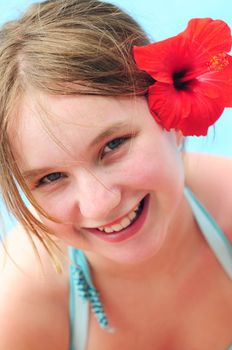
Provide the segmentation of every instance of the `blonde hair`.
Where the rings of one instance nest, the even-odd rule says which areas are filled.
[[[12,153],[8,137],[9,122],[24,93],[30,88],[52,94],[89,94],[111,96],[116,96],[144,94],[151,82],[151,78],[145,73],[138,70],[133,59],[132,49],[134,45],[142,46],[148,43],[148,38],[138,24],[127,14],[114,5],[96,0],[49,0],[44,2],[33,4],[20,19],[6,23],[0,32],[0,140],[1,144],[0,157],[0,183],[3,197],[8,208],[23,225],[28,233],[34,233],[43,243],[50,254],[52,254],[52,242],[48,228],[35,217],[27,207],[22,199],[19,188],[21,188],[32,205],[39,213],[52,220],[37,203],[30,192],[17,166]]]

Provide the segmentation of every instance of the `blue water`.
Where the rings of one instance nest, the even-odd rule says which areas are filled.
[[[215,19],[224,19],[232,28],[231,4],[231,0],[222,0],[218,1],[208,0],[196,0],[192,1],[180,0],[161,0],[157,1],[151,0],[112,0],[111,2],[120,6],[132,14],[141,24],[149,34],[152,39],[156,41],[161,40],[178,33],[184,29],[189,19],[193,17],[211,17]],[[187,150],[212,153],[232,157],[232,143],[231,139],[232,123],[232,109],[227,109],[223,114],[216,124],[214,128],[211,128],[207,137],[198,137],[188,138],[187,145]],[[0,25],[8,20],[16,17],[30,4],[34,2],[30,0],[0,0]],[[7,231],[15,224],[8,216],[0,199],[0,210],[1,216],[4,220]]]

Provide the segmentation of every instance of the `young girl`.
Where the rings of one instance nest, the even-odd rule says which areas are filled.
[[[134,20],[115,6],[96,0],[48,0],[39,4],[35,4],[17,21],[7,23],[0,32],[0,120],[1,156],[0,161],[2,194],[8,207],[20,223],[6,238],[1,249],[0,318],[0,350],[119,350],[228,350],[232,343],[232,222],[231,218],[232,196],[231,178],[232,160],[212,156],[187,154],[183,150],[184,135],[207,135],[207,130],[220,116],[224,108],[232,105],[232,85],[231,36],[229,28],[224,22],[208,18],[191,20],[185,31],[174,37],[154,44],[149,44],[146,35]],[[30,202],[28,208],[23,202],[22,191]],[[55,272],[51,261],[59,273]]]

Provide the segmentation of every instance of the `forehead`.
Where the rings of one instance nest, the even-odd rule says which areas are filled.
[[[131,98],[107,97],[99,96],[77,95],[68,96],[62,95],[48,95],[38,94],[35,96],[24,96],[17,114],[17,127],[24,127],[26,125],[33,127],[34,124],[42,123],[56,128],[59,125],[72,124],[81,127],[94,127],[103,124],[107,121],[115,120],[116,114],[119,119],[124,117],[128,114],[128,110],[132,108],[133,103]]]
[[[17,134],[22,133],[26,134],[32,132],[35,128],[38,132],[41,128],[47,130],[51,129],[63,133],[69,130],[72,125],[77,132],[78,127],[81,131],[88,130],[94,130],[97,128],[102,128],[109,124],[121,122],[126,119],[134,121],[138,115],[141,119],[141,112],[146,113],[148,108],[144,97],[111,97],[83,95],[73,95],[69,96],[63,95],[47,95],[38,93],[34,95],[27,94],[23,97],[17,110],[12,119],[11,128],[11,132],[17,131]]]
[[[41,94],[36,96],[25,95],[17,112],[14,116],[14,120],[10,128],[10,139],[14,152],[19,159],[23,157],[25,162],[27,158],[32,158],[41,157],[41,152],[48,150],[59,150],[63,147],[72,153],[73,144],[80,151],[99,133],[108,127],[125,123],[129,123],[133,124],[137,114],[141,119],[141,109],[144,109],[145,101],[141,98],[124,98],[95,96],[79,95],[75,96],[45,95]]]

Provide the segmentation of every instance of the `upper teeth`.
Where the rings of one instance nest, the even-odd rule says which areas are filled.
[[[107,227],[102,226],[98,228],[101,231],[103,231],[107,233],[117,232],[129,226],[134,219],[136,217],[139,206],[139,205],[134,209],[118,223],[111,226],[107,226]]]

